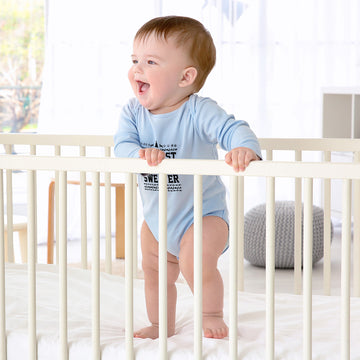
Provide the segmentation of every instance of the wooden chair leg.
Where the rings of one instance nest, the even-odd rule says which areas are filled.
[[[47,246],[47,263],[49,264],[53,264],[54,254],[54,198],[55,182],[54,180],[50,182],[49,187],[48,213],[48,225]]]
[[[116,258],[120,258],[125,259],[125,187],[123,183],[119,186],[115,186],[115,215],[115,234],[116,244],[115,248]]]
[[[21,257],[22,263],[27,263],[27,257],[28,259],[27,250],[27,225],[26,227],[18,232],[19,236],[20,247]]]
[[[5,262],[8,262],[8,245],[7,232],[5,229],[4,234],[4,251],[5,259],[4,257]]]

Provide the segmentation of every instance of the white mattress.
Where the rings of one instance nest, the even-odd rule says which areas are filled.
[[[91,358],[91,272],[69,267],[68,274],[69,357],[78,360]],[[37,280],[37,313],[38,349],[39,359],[58,359],[58,269],[56,265],[38,265]],[[101,343],[103,360],[124,358],[124,340],[125,336],[124,323],[124,281],[123,277],[101,273]],[[27,268],[23,265],[8,265],[6,267],[6,303],[8,343],[8,360],[27,359]],[[265,296],[260,293],[239,293],[238,305],[239,309],[238,321],[239,359],[265,359]],[[288,294],[276,294],[275,339],[275,351],[278,359],[302,359],[302,297]],[[313,295],[313,359],[340,359],[340,298],[336,296],[329,297],[318,295]],[[169,339],[168,344],[170,359],[193,359],[193,297],[186,284],[178,283],[177,334]],[[360,298],[351,298],[351,359],[360,359],[360,345],[358,338],[360,331]],[[220,340],[203,338],[204,359],[228,359],[229,339]],[[143,280],[135,280],[134,290],[135,312],[134,323],[136,329],[147,325],[143,286]],[[158,340],[134,339],[136,359],[150,359],[157,358]],[[225,298],[225,318],[228,319],[228,297],[226,293]],[[263,269],[252,269],[261,273]]]

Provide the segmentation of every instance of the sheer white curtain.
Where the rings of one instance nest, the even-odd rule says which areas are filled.
[[[155,16],[172,14],[190,16],[202,21],[212,34],[217,47],[217,64],[200,95],[211,96],[238,118],[247,120],[260,137],[321,137],[321,88],[327,86],[355,86],[360,84],[360,0],[250,0],[246,1],[228,0],[153,0],[118,1],[114,0],[63,0],[55,2],[48,1],[46,59],[39,126],[39,132],[80,133],[113,133],[116,129],[119,109],[132,95],[127,78],[127,71],[129,67],[132,41],[135,31],[146,21]]]
[[[85,134],[100,133],[111,134],[117,126],[117,115],[119,108],[131,94],[127,78],[127,71],[130,65],[131,43],[136,28],[151,17],[156,15],[153,2],[149,1],[87,0],[73,0],[52,1],[48,0],[47,7],[47,32],[46,53],[42,97],[39,124],[39,132],[54,133],[72,133]]]

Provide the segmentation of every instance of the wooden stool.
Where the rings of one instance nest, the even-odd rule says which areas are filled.
[[[27,218],[23,216],[13,215],[13,232],[18,232],[19,237],[21,257],[22,263],[26,263],[27,261]],[[4,228],[4,238],[5,248],[4,246],[5,254],[5,262],[8,262],[8,243],[7,238],[8,240],[7,231],[7,226],[6,222],[7,220],[7,216],[5,216],[4,221],[5,221]]]
[[[115,188],[115,242],[116,240],[115,248],[115,252],[116,258],[125,258],[125,184],[119,183],[112,183],[110,186]],[[48,219],[48,232],[47,243],[48,253],[47,260],[48,264],[52,264],[54,259],[53,260],[54,248],[54,206],[55,184],[54,178],[49,185]],[[80,185],[80,181],[74,180],[68,180],[66,183],[74,185]],[[92,185],[91,182],[86,182],[86,185]],[[100,183],[100,186],[105,186],[105,183]]]

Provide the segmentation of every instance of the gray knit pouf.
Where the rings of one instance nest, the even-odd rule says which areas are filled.
[[[277,201],[275,204],[275,268],[294,268],[294,231],[295,201]],[[265,267],[266,261],[266,204],[261,204],[248,211],[245,216],[244,243],[244,257],[252,264],[258,266]],[[313,205],[313,265],[323,257],[323,244],[324,214],[322,209]],[[333,227],[331,224],[331,238],[333,233]],[[302,220],[302,229],[303,227],[303,218]]]

